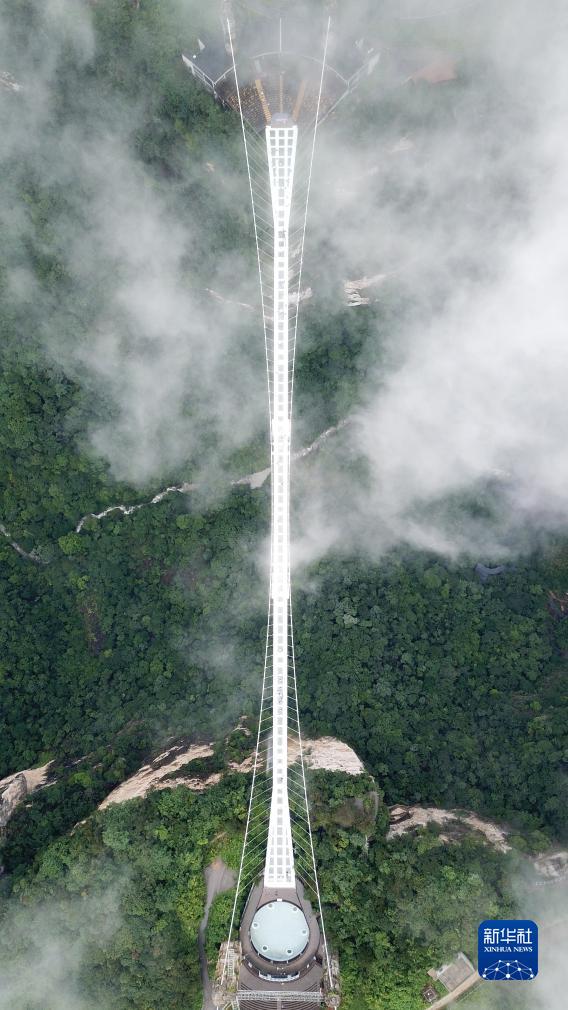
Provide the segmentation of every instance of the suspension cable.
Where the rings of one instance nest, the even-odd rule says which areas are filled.
[[[257,739],[253,767],[253,774],[247,814],[246,824],[234,902],[231,917],[228,940],[230,941],[232,935],[240,893],[241,881],[245,856],[247,839],[251,815],[258,765],[259,746],[265,695],[265,685],[269,643],[270,627],[271,605],[269,600],[268,617],[265,648],[265,658],[260,713],[257,734]],[[229,951],[229,943],[227,946],[222,975],[224,981],[228,965]]]
[[[254,196],[248,150],[248,146],[237,74],[231,27],[229,19],[227,19],[227,27],[230,45],[234,76],[237,93],[238,103],[244,146],[251,201],[257,256],[257,263],[258,267],[262,306],[263,324],[267,365],[267,374],[269,369],[268,343],[267,339],[265,315],[265,306],[261,262]],[[269,415],[271,412],[271,398],[270,383],[268,378]]]
[[[292,363],[291,388],[291,404],[292,400],[295,365],[295,354],[299,306],[300,300],[305,234],[307,220],[310,190],[314,157],[316,138],[321,104],[321,100],[331,22],[331,18],[329,16],[327,24],[317,104],[310,158],[304,217],[302,232],[300,255],[299,260],[300,264],[298,274],[298,288],[296,300]]]

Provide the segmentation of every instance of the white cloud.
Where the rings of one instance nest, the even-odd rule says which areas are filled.
[[[414,126],[415,146],[393,157],[378,120],[374,148],[366,135],[363,159],[356,148],[333,156],[334,137],[322,140],[326,168],[320,172],[315,228],[321,240],[333,245],[347,272],[352,264],[367,264],[366,273],[399,270],[413,308],[394,344],[388,342],[382,366],[369,377],[352,447],[363,453],[370,467],[370,485],[352,485],[352,512],[341,540],[373,550],[365,538],[373,521],[381,532],[373,542],[378,553],[397,540],[455,555],[463,551],[501,552],[514,548],[521,531],[565,527],[568,517],[568,422],[566,321],[568,317],[568,142],[565,129],[567,19],[555,0],[542,7],[505,3],[498,9],[479,3],[471,14],[472,40],[461,24],[470,82],[455,90],[449,113],[429,130]],[[494,513],[487,522],[453,511],[449,522],[447,501],[451,496],[475,494],[492,481]],[[330,522],[321,532],[309,516],[322,510],[311,502],[296,555],[307,559],[330,548]],[[341,228],[332,222],[330,194],[339,192]],[[439,102],[448,105],[447,98],[439,85]]]
[[[103,893],[82,897],[74,896],[59,900],[52,898],[46,902],[26,907],[12,905],[3,921],[2,963],[0,973],[0,1010],[21,1010],[48,1006],[50,1010],[105,1010],[97,993],[97,1000],[91,998],[86,988],[83,971],[102,951],[119,925],[118,890],[110,888]]]
[[[136,156],[136,139],[148,126],[147,96],[125,97],[118,88],[102,87],[96,76],[80,78],[81,94],[70,96],[61,119],[61,63],[89,64],[95,51],[91,9],[63,0],[52,0],[40,17],[41,25],[16,52],[9,49],[10,27],[6,17],[3,64],[21,76],[22,92],[5,97],[0,114],[4,126],[2,150],[7,186],[0,207],[15,249],[9,263],[10,290],[21,306],[37,315],[42,342],[53,359],[92,393],[93,417],[87,435],[93,451],[108,460],[115,477],[142,484],[183,467],[183,477],[196,476],[196,467],[219,469],[230,450],[241,446],[266,425],[261,324],[212,299],[204,290],[205,284],[226,289],[246,302],[252,282],[246,262],[204,226],[200,200],[212,194],[201,185],[204,181],[215,189],[218,219],[236,229],[235,192],[247,199],[244,172],[238,174],[226,153],[231,143],[212,144],[207,155],[215,160],[214,176],[188,148],[178,161],[179,178],[167,185]],[[28,261],[28,243],[32,235],[34,247],[58,259],[69,277],[69,285],[37,284]],[[258,328],[258,366],[250,347],[247,329]],[[199,273],[213,246],[220,249],[207,276]],[[240,158],[240,141],[235,127],[234,149]],[[188,96],[194,85],[187,74]]]

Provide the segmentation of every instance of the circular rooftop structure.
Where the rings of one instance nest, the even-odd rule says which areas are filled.
[[[250,930],[251,942],[257,953],[268,960],[275,962],[287,962],[301,954],[308,944],[309,930],[307,920],[301,908],[287,901],[280,900],[270,902],[258,908],[253,918]]]

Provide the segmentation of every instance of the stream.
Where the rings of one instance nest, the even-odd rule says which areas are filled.
[[[81,532],[86,521],[91,518],[99,520],[115,511],[119,511],[124,515],[129,515],[141,508],[156,504],[172,493],[189,493],[199,489],[200,484],[183,482],[183,483],[165,488],[148,501],[132,505],[117,504],[109,507],[99,513],[88,513],[81,518],[74,529],[76,533]],[[291,457],[292,461],[302,459],[319,449],[329,437],[337,433],[351,423],[353,419],[349,418],[342,419],[338,424],[327,429],[323,432],[307,447],[295,451]],[[264,469],[229,482],[230,486],[238,486],[247,485],[254,489],[261,487],[270,475],[271,467]]]
[[[87,520],[92,519],[100,520],[117,511],[126,517],[140,509],[159,503],[171,494],[176,493],[186,494],[199,489],[201,485],[197,483],[183,482],[178,485],[169,486],[156,494],[148,501],[130,505],[120,504],[112,505],[98,513],[90,512],[80,518],[74,529],[75,534],[81,532]],[[352,423],[353,418],[347,417],[324,431],[308,446],[295,451],[291,456],[292,461],[297,461],[319,450],[328,439]],[[26,551],[12,536],[3,523],[0,523],[0,532],[9,542],[11,547],[22,557],[36,564],[43,565],[48,563],[36,550]],[[264,469],[229,482],[229,486],[238,486],[247,485],[254,489],[261,488],[270,475],[271,467]]]

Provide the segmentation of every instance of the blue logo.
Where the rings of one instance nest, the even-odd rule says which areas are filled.
[[[482,979],[489,980],[507,980],[524,981],[532,979],[538,974],[538,927],[533,920],[486,920],[480,924],[478,931],[478,972]]]

